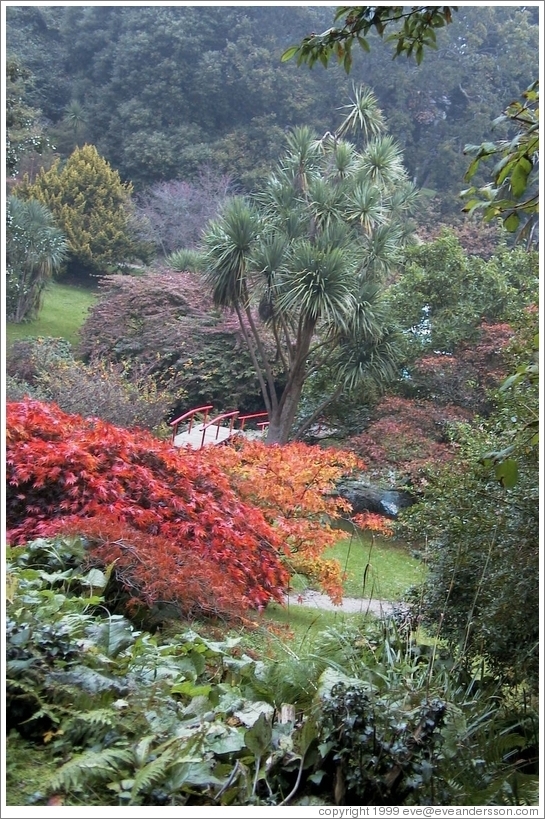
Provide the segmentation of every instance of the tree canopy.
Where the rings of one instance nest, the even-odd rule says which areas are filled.
[[[40,110],[53,142],[65,159],[74,148],[73,127],[66,114],[79,105],[85,121],[78,136],[95,145],[116,171],[139,192],[155,183],[177,179],[193,182],[203,164],[212,164],[218,173],[227,173],[246,191],[259,187],[274,163],[286,129],[306,125],[321,134],[331,125],[331,112],[350,91],[351,80],[372,86],[393,136],[402,146],[410,179],[438,193],[432,219],[437,220],[460,211],[459,192],[468,163],[462,152],[467,143],[478,145],[488,138],[489,123],[532,82],[537,72],[538,26],[532,7],[486,6],[460,7],[449,24],[431,27],[437,49],[423,43],[426,58],[416,66],[417,41],[406,35],[402,49],[416,43],[407,59],[391,60],[397,44],[387,38],[419,17],[386,20],[382,38],[370,15],[371,28],[364,35],[371,52],[353,46],[350,78],[334,59],[326,72],[319,59],[311,72],[298,70],[295,59],[281,63],[281,56],[293,41],[330,28],[333,9],[319,6],[244,6],[218,6],[212,17],[197,6],[151,7],[109,6],[7,7],[7,48],[33,76],[26,103]],[[437,24],[445,7],[431,7],[433,20]],[[485,176],[479,172],[473,183],[484,184]],[[497,134],[503,138],[508,131],[504,122]],[[383,15],[387,7],[378,6],[372,14]]]
[[[399,146],[384,131],[383,117],[371,90],[357,87],[340,128],[319,138],[306,128],[297,129],[287,136],[288,149],[262,192],[251,201],[236,197],[226,206],[219,219],[213,221],[204,236],[206,273],[216,305],[236,311],[260,381],[264,402],[269,414],[268,441],[284,443],[290,437],[304,382],[326,362],[336,370],[333,391],[323,403],[367,379],[382,382],[393,373],[395,342],[380,299],[383,280],[398,262],[411,229],[406,220],[414,203],[416,193],[406,177]],[[275,339],[276,359],[282,363],[285,381],[279,391],[254,313],[255,308]],[[353,129],[363,142],[360,150],[342,137]]]

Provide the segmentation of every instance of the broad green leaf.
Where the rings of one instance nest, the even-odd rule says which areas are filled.
[[[360,46],[364,51],[369,52],[370,52],[370,47],[366,39],[360,36],[357,36],[357,41]]]
[[[184,694],[191,697],[200,696],[204,696],[208,697],[212,689],[212,685],[195,685],[190,681],[183,681],[172,686],[171,691],[172,694]]]
[[[532,169],[532,163],[525,157],[521,157],[516,164],[512,172],[510,181],[513,194],[517,200],[524,193],[527,187],[528,177]]]
[[[95,627],[90,635],[94,640],[98,647],[104,651],[109,657],[114,658],[123,650],[134,642],[134,636],[132,626],[121,616],[114,615]]]
[[[519,215],[515,212],[509,215],[504,221],[503,223],[506,230],[511,233],[516,231],[518,227],[520,220]]]
[[[206,746],[216,754],[227,754],[238,753],[241,749],[245,747],[245,741],[242,730],[216,723],[207,734],[205,740]]]
[[[244,739],[246,747],[257,757],[262,757],[264,753],[268,750],[272,736],[272,728],[269,720],[263,712],[256,722],[244,733]]]
[[[260,717],[264,715],[272,719],[274,709],[270,704],[263,701],[258,701],[254,702],[246,702],[243,708],[237,710],[233,715],[242,722],[245,726],[249,727],[253,726]]]
[[[497,479],[504,488],[512,488],[516,485],[518,478],[518,467],[517,462],[512,459],[508,459],[496,465],[495,474]]]
[[[293,57],[299,50],[299,46],[295,45],[296,46],[292,46],[285,50],[281,56],[281,62],[285,62],[293,58]]]
[[[313,741],[319,738],[320,732],[315,720],[311,718],[307,718],[303,724],[299,739],[299,746],[302,757],[305,755]]]
[[[107,577],[105,573],[98,569],[94,568],[88,572],[86,576],[82,577],[80,582],[84,585],[99,588],[104,588],[107,583]]]

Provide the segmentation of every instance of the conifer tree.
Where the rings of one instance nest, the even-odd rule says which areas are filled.
[[[132,185],[122,183],[118,172],[114,171],[93,145],[85,145],[81,148],[76,148],[64,165],[59,159],[47,172],[43,168],[32,185],[26,176],[17,191],[19,196],[26,198],[35,198],[46,206],[66,235],[70,252],[67,265],[68,272],[80,276],[105,274],[128,263],[138,257],[138,243],[131,239],[130,222]]]

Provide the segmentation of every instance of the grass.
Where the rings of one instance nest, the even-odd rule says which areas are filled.
[[[421,561],[411,556],[406,546],[384,538],[372,536],[363,532],[339,541],[333,548],[324,553],[324,557],[337,559],[346,575],[344,585],[344,592],[347,597],[368,597],[392,601],[400,600],[408,587],[419,583],[424,579],[425,567]]]
[[[421,582],[425,576],[426,569],[423,563],[410,555],[409,550],[404,544],[362,532],[354,536],[344,538],[331,549],[324,553],[324,557],[338,559],[346,576],[343,586],[346,597],[364,597],[392,601],[399,601],[408,587]],[[255,617],[255,632],[244,630],[244,644],[256,650],[259,655],[273,659],[292,652],[296,654],[315,640],[318,633],[333,626],[340,628],[353,618],[374,617],[366,614],[311,608],[300,604],[288,606],[269,604],[263,613]],[[308,580],[301,575],[296,575],[291,582],[293,590],[302,592],[309,587]]]
[[[48,286],[44,294],[43,306],[37,319],[33,321],[20,324],[6,323],[6,340],[8,346],[17,340],[28,337],[48,337],[63,338],[69,341],[72,345],[76,345],[79,339],[79,330],[85,320],[88,310],[95,303],[96,295],[92,290],[66,284],[51,282]]]

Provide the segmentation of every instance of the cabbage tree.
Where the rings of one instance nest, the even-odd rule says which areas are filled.
[[[305,380],[321,366],[334,364],[335,377],[318,410],[322,411],[328,402],[369,378],[382,383],[394,373],[395,342],[383,302],[383,283],[400,261],[409,234],[405,225],[413,199],[398,147],[385,132],[384,123],[374,95],[368,89],[356,88],[347,115],[337,131],[318,138],[306,127],[296,128],[287,136],[287,151],[257,196],[231,198],[218,218],[210,223],[204,235],[205,276],[217,306],[235,311],[257,372],[269,417],[268,438],[269,443],[284,443],[291,436]],[[344,138],[355,126],[364,145],[360,148]],[[266,334],[274,340],[274,361],[267,355]],[[279,365],[284,373],[280,380],[273,376]]]
[[[23,201],[12,195],[8,200],[6,241],[7,280],[6,295],[7,319],[17,323],[36,317],[40,309],[43,292],[47,283],[59,269],[67,254],[67,243],[63,232],[55,225],[52,214],[46,207],[35,199]]]

